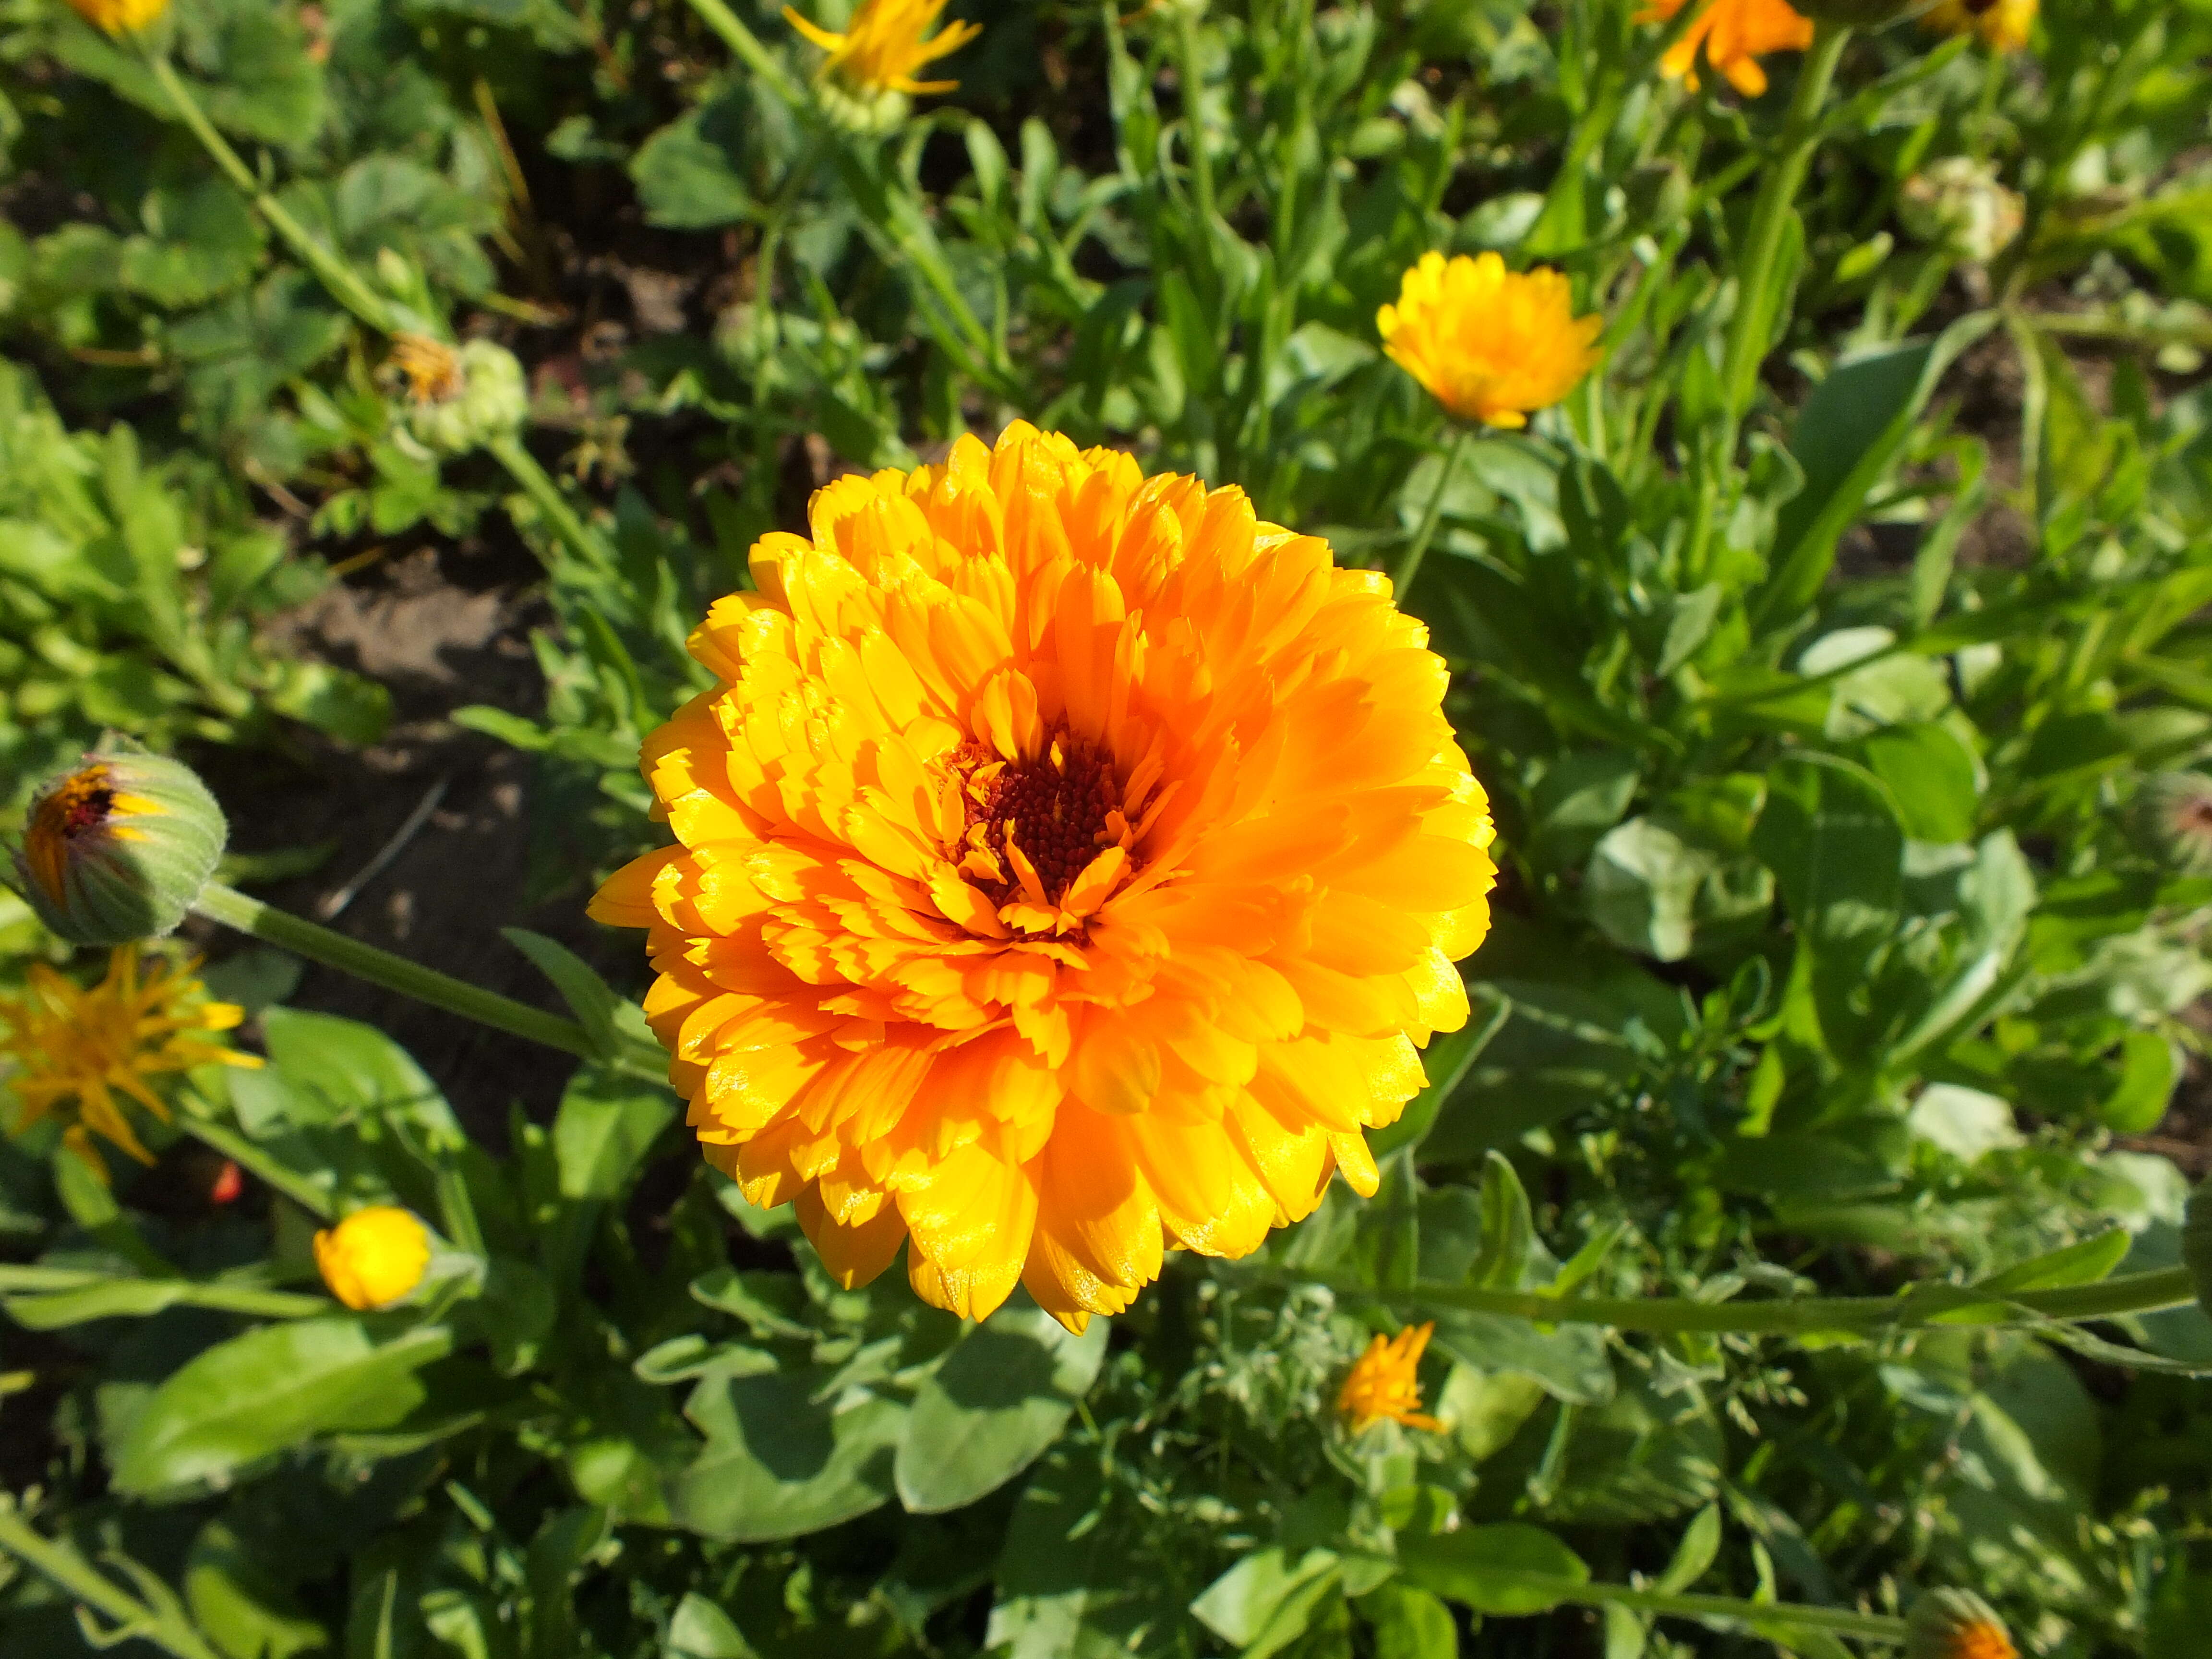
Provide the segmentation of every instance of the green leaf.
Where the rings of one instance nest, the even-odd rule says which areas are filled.
[[[1864,738],[1860,745],[1868,769],[1888,788],[1905,834],[1913,840],[1940,844],[1962,842],[1972,838],[1978,804],[1974,759],[1952,732],[1938,723],[1919,722],[1886,728]]]
[[[232,1528],[218,1520],[205,1526],[194,1541],[183,1573],[184,1597],[193,1623],[227,1659],[289,1659],[289,1656],[327,1648],[330,1634],[299,1607],[295,1600],[250,1553]]]
[[[1975,1289],[2005,1293],[2056,1288],[2100,1281],[2107,1277],[2127,1255],[2134,1239],[2125,1228],[2115,1228],[2016,1264],[1976,1285]]]
[[[1498,1523],[1400,1540],[1400,1559],[1408,1581],[1483,1614],[1523,1615],[1543,1612],[1560,1604],[1573,1589],[1589,1581],[1589,1571],[1582,1559],[1549,1532],[1523,1523]]]
[[[365,1318],[331,1317],[254,1328],[203,1352],[162,1382],[133,1423],[113,1462],[116,1489],[133,1496],[149,1496],[196,1485],[225,1486],[253,1464],[324,1433],[388,1428],[403,1420],[428,1397],[418,1371],[453,1350],[453,1333],[444,1326],[420,1326],[378,1340],[385,1324]]]
[[[562,1194],[568,1199],[612,1200],[623,1197],[638,1165],[676,1114],[676,1102],[665,1088],[587,1066],[570,1079],[551,1130]]]
[[[1802,927],[1820,937],[1842,941],[1886,936],[1893,923],[1900,889],[1905,835],[1888,793],[1869,773],[1849,763],[1825,756],[1803,756],[1782,762],[1771,775],[1765,804],[1751,832],[1752,850],[1773,872],[1789,911]]]
[[[1401,1150],[1419,1146],[1447,1103],[1469,1073],[1492,1037],[1503,1028],[1510,1014],[1510,1004],[1498,999],[1486,1018],[1478,1018],[1471,1012],[1469,1021],[1458,1030],[1434,1037],[1421,1058],[1428,1083],[1405,1108],[1396,1121],[1367,1133],[1370,1152],[1378,1163]]]
[[[2125,1134],[2143,1133],[2155,1127],[2166,1114],[2179,1079],[2172,1047],[2165,1036],[2155,1031],[2139,1030],[2127,1032],[2121,1044],[2121,1073],[2118,1082],[2098,1109],[2098,1119],[2114,1132]]]
[[[750,217],[758,210],[738,161],[744,149],[742,125],[748,100],[728,95],[688,112],[652,135],[632,158],[629,168],[649,223],[682,230],[711,228]]]
[[[1722,1538],[1722,1519],[1719,1506],[1713,1503],[1699,1511],[1685,1531],[1668,1565],[1652,1586],[1660,1595],[1674,1595],[1692,1588],[1709,1570],[1717,1558]]]
[[[1245,1655],[1262,1659],[1304,1633],[1317,1604],[1336,1586],[1340,1558],[1325,1547],[1309,1550],[1293,1562],[1280,1547],[1270,1547],[1245,1556],[1192,1601],[1190,1610],[1201,1624]]]
[[[319,1108],[325,1121],[360,1115],[395,1117],[419,1129],[434,1146],[459,1147],[467,1140],[441,1092],[405,1050],[369,1025],[326,1014],[283,1007],[268,1009],[262,1019],[270,1057],[283,1081],[301,1091]]]
[[[1108,1321],[1093,1317],[1083,1336],[1073,1336],[1042,1310],[1008,1306],[969,1333],[945,1356],[916,1395],[899,1442],[894,1471],[898,1496],[909,1512],[933,1513],[963,1507],[1012,1479],[1045,1451],[1093,1382],[1105,1351]]]
[[[756,1659],[755,1651],[728,1613],[714,1601],[695,1591],[687,1591],[670,1620],[664,1652],[665,1659]]]
[[[826,1375],[817,1370],[702,1380],[685,1410],[708,1439],[690,1466],[670,1484],[667,1504],[676,1523],[708,1536],[741,1543],[798,1537],[854,1518],[880,1506],[892,1495],[895,1455],[908,1414],[894,1400],[864,1394],[853,1401],[816,1397]]]
[[[1431,1593],[1394,1580],[1360,1597],[1355,1606],[1369,1622],[1374,1633],[1376,1659],[1459,1659],[1456,1625],[1448,1607]]]

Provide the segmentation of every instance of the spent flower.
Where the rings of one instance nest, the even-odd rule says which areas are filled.
[[[407,399],[402,416],[406,433],[425,448],[437,454],[459,455],[520,428],[528,411],[528,386],[520,364],[507,349],[492,341],[475,338],[456,348],[423,335],[404,334],[396,337],[390,362],[407,386]]]
[[[1327,543],[1259,520],[1242,490],[1141,472],[1134,459],[1015,424],[993,447],[963,437],[942,465],[838,479],[811,501],[811,538],[771,533],[750,554],[757,590],[719,600],[690,644],[718,681],[647,741],[642,766],[678,842],[617,872],[592,902],[599,920],[644,928],[658,977],[646,1006],[708,1158],[763,1206],[790,1201],[826,1265],[847,1285],[872,1279],[908,1243],[908,1276],[924,1298],[968,1316],[985,1316],[1020,1283],[1071,1328],[1123,1309],[1160,1270],[1164,1243],[1236,1258],[1317,1205],[1334,1170],[1369,1194],[1378,1179],[1362,1129],[1391,1121],[1424,1082],[1418,1047],[1468,1016],[1456,969],[1487,931],[1492,819],[1441,706],[1448,671],[1377,574],[1335,568]]]
[[[2009,53],[2024,50],[2029,44],[2040,0],[1942,0],[1921,15],[1926,28],[1954,35],[1972,33],[1993,52]]]
[[[1496,252],[1450,258],[1432,250],[1403,274],[1398,300],[1380,308],[1376,323],[1387,352],[1454,416],[1505,429],[1523,427],[1528,414],[1561,401],[1598,360],[1593,343],[1604,327],[1601,316],[1575,317],[1570,282],[1559,272],[1542,267],[1524,274],[1510,271]]]
[[[928,33],[945,9],[949,0],[863,0],[842,33],[824,29],[787,5],[782,15],[792,27],[829,54],[817,72],[819,78],[835,78],[853,90],[864,93],[940,94],[957,89],[957,81],[919,82],[915,71],[960,49],[982,32],[980,24],[956,21],[932,37]]]
[[[1763,96],[1770,82],[1759,58],[1780,51],[1802,51],[1813,44],[1814,22],[1783,0],[1708,0],[1704,8],[1662,58],[1662,72],[1669,78],[1680,80],[1693,91],[1699,84],[1696,65],[1699,53],[1745,97]],[[1678,15],[1686,0],[1653,0],[1638,19],[1644,21],[1668,21]]]
[[[1907,179],[1899,193],[1899,213],[1901,222],[1915,237],[1963,259],[1982,264],[1994,258],[2017,238],[2026,222],[2024,198],[2001,183],[1996,163],[1961,156],[1942,158]]]
[[[312,1242],[317,1267],[331,1294],[349,1308],[365,1312],[389,1307],[413,1291],[424,1278],[433,1253],[428,1228],[413,1213],[398,1206],[380,1204],[353,1212],[332,1228],[317,1231]]]
[[[228,828],[218,805],[194,773],[179,762],[118,744],[86,755],[77,768],[42,785],[32,800],[22,847],[13,858],[19,888],[41,921],[59,937],[78,945],[114,945],[170,932],[180,922],[211,876],[227,842]]]
[[[64,1124],[64,1143],[104,1177],[106,1170],[88,1138],[94,1132],[142,1163],[153,1161],[126,1115],[125,1102],[135,1103],[164,1122],[169,1109],[149,1080],[210,1062],[252,1068],[262,1061],[210,1038],[238,1025],[244,1014],[240,1006],[209,1000],[190,966],[176,970],[163,958],[143,958],[134,943],[112,952],[104,980],[89,989],[41,963],[30,965],[21,994],[0,997],[0,1054],[14,1062],[3,1082],[21,1105],[15,1133],[49,1116]]]
[[[1418,1366],[1435,1328],[1432,1322],[1403,1330],[1390,1339],[1376,1334],[1346,1375],[1337,1398],[1337,1411],[1354,1436],[1386,1419],[1421,1429],[1441,1430],[1444,1425],[1433,1417],[1422,1413]]]

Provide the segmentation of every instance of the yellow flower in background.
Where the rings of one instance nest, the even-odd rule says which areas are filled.
[[[166,10],[169,0],[68,0],[72,8],[86,20],[110,34],[133,33],[144,29]]]
[[[389,362],[404,381],[410,398],[417,404],[443,404],[459,396],[464,386],[459,358],[453,348],[431,337],[404,331],[393,337]]]
[[[2027,48],[2039,10],[2039,0],[1940,0],[1921,17],[1924,27],[1950,34],[1974,33],[1993,52],[2007,54]]]
[[[1335,568],[1327,543],[1258,520],[1242,491],[1141,473],[1133,459],[1016,424],[993,446],[963,437],[943,465],[838,479],[811,501],[811,538],[771,533],[751,550],[757,591],[719,600],[690,643],[719,681],[647,741],[642,766],[678,843],[627,866],[594,898],[595,918],[648,929],[657,980],[646,1005],[707,1156],[763,1206],[787,1201],[842,1283],[867,1281],[908,1242],[908,1276],[927,1301],[980,1319],[1021,1283],[1070,1328],[1124,1309],[1159,1270],[1165,1243],[1235,1258],[1313,1209],[1337,1168],[1363,1193],[1378,1178],[1361,1129],[1389,1122],[1425,1082],[1417,1047],[1468,1018],[1456,969],[1488,928],[1491,817],[1441,707],[1448,672],[1377,574]]]
[[[1418,1376],[1419,1363],[1433,1333],[1433,1322],[1401,1331],[1393,1339],[1376,1334],[1347,1374],[1338,1395],[1337,1410],[1355,1436],[1386,1419],[1410,1426],[1434,1431],[1444,1428],[1440,1421],[1422,1413]]]
[[[318,1231],[312,1241],[316,1266],[330,1291],[347,1307],[364,1312],[388,1307],[410,1293],[422,1280],[431,1257],[430,1238],[426,1226],[408,1210],[392,1206],[372,1206],[347,1215],[336,1227]]]
[[[1778,51],[1804,51],[1814,40],[1814,23],[1782,0],[1709,0],[1703,10],[1662,58],[1662,70],[1668,78],[1682,80],[1692,91],[1699,85],[1695,64],[1701,47],[1707,62],[1744,97],[1759,97],[1768,89],[1768,78],[1758,58]],[[1653,0],[1639,21],[1668,21],[1677,15],[1686,0]]]
[[[918,82],[913,77],[917,70],[959,49],[983,32],[978,24],[957,21],[933,38],[924,39],[948,4],[948,0],[862,0],[844,33],[823,29],[787,5],[782,15],[793,28],[830,54],[818,74],[834,76],[859,88],[920,94],[945,93],[957,88],[957,81]]]
[[[1399,300],[1379,309],[1377,325],[1387,352],[1455,416],[1500,428],[1522,428],[1529,413],[1557,403],[1571,392],[1598,360],[1592,345],[1604,325],[1601,316],[1575,317],[1568,279],[1556,271],[1541,268],[1524,275],[1510,271],[1495,252],[1472,258],[1430,252],[1403,276]]]
[[[64,1142],[97,1172],[106,1173],[87,1132],[97,1133],[143,1164],[153,1161],[128,1121],[118,1096],[134,1102],[166,1122],[168,1109],[147,1084],[149,1078],[209,1063],[257,1067],[261,1060],[206,1037],[237,1025],[243,1012],[234,1005],[206,1000],[198,980],[161,960],[143,961],[136,945],[113,951],[104,981],[89,990],[41,963],[28,967],[27,991],[20,997],[0,996],[0,1052],[15,1062],[3,1083],[21,1104],[18,1134],[45,1116],[65,1120]]]

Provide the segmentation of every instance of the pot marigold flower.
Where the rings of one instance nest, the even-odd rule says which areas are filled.
[[[860,90],[925,94],[957,90],[957,81],[919,82],[913,77],[917,70],[961,48],[982,33],[980,24],[955,21],[933,38],[924,38],[947,6],[948,0],[863,0],[843,33],[823,29],[787,5],[782,15],[794,29],[829,54],[817,73],[822,76],[835,76]]]
[[[333,1228],[317,1231],[312,1241],[316,1266],[331,1293],[347,1307],[362,1312],[386,1308],[407,1296],[422,1282],[432,1257],[428,1231],[411,1212],[390,1205],[370,1206],[349,1214]]]
[[[175,761],[128,748],[88,754],[77,769],[43,785],[32,799],[23,846],[13,860],[21,892],[43,922],[58,936],[80,945],[117,945],[169,932],[180,922],[213,872],[227,841],[227,825],[217,804],[191,769]]]
[[[1905,1659],[2018,1659],[2017,1651],[2002,1621],[1984,1600],[1968,1591],[1947,1589],[1927,1592],[1917,1597],[1908,1613]]]
[[[1783,0],[1711,0],[1662,58],[1662,73],[1694,90],[1699,85],[1695,64],[1701,47],[1707,61],[1744,97],[1759,97],[1768,89],[1768,78],[1758,58],[1778,51],[1803,51],[1813,43],[1814,23]],[[1686,0],[1653,0],[1639,21],[1669,21],[1679,13]]]
[[[1394,1339],[1376,1334],[1347,1374],[1337,1396],[1337,1410],[1354,1436],[1386,1419],[1418,1428],[1441,1431],[1444,1425],[1422,1412],[1418,1376],[1419,1363],[1433,1333],[1433,1322],[1401,1331]]]
[[[143,30],[165,12],[169,0],[68,0],[73,9],[92,24],[112,35]]]
[[[909,1239],[908,1276],[924,1298],[966,1316],[984,1317],[1020,1282],[1071,1329],[1125,1308],[1160,1269],[1164,1243],[1234,1258],[1316,1206],[1334,1169],[1370,1194],[1377,1175],[1361,1129],[1389,1122],[1425,1082],[1416,1046],[1468,1018],[1457,960],[1487,931],[1492,820],[1440,706],[1448,673],[1378,574],[1334,568],[1327,543],[1257,520],[1244,494],[1182,477],[1144,477],[1132,458],[1015,424],[991,447],[963,437],[943,465],[836,480],[811,501],[811,538],[769,534],[750,553],[757,589],[718,601],[690,646],[720,680],[647,741],[642,766],[678,843],[617,872],[592,903],[598,920],[646,928],[658,978],[646,1005],[707,1156],[763,1206],[789,1201],[830,1270],[849,1286],[874,1277]]]
[[[1954,35],[1972,33],[1992,52],[2008,54],[2027,47],[2039,7],[2039,0],[1940,0],[1921,16],[1923,27]]]
[[[100,1175],[106,1172],[87,1132],[95,1132],[143,1164],[153,1162],[123,1111],[122,1099],[131,1100],[165,1122],[170,1114],[147,1079],[208,1063],[258,1067],[260,1060],[207,1038],[239,1024],[244,1012],[234,1005],[209,1000],[190,968],[174,972],[164,960],[143,961],[135,944],[112,952],[104,981],[88,989],[41,963],[29,966],[23,995],[0,998],[0,1054],[13,1059],[15,1070],[4,1080],[22,1106],[15,1133],[49,1115],[67,1121],[63,1142]]]
[[[1511,273],[1496,252],[1450,258],[1432,250],[1403,275],[1398,301],[1380,308],[1376,323],[1387,352],[1454,416],[1508,429],[1525,427],[1528,414],[1562,400],[1598,361],[1593,343],[1604,327],[1601,316],[1574,317],[1571,286],[1562,274],[1542,267],[1525,274]]]

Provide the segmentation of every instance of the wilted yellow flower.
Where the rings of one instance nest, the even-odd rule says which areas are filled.
[[[459,357],[453,348],[433,337],[414,333],[401,333],[393,337],[390,362],[404,379],[412,398],[418,403],[443,403],[459,395],[463,386]]]
[[[1378,1178],[1361,1128],[1389,1122],[1424,1083],[1417,1046],[1468,1018],[1455,969],[1487,930],[1492,820],[1440,705],[1448,672],[1377,574],[1335,568],[1327,543],[1259,521],[1241,490],[1141,473],[1133,459],[1015,424],[993,447],[963,437],[943,465],[838,479],[811,501],[811,539],[771,533],[750,554],[757,588],[717,602],[690,647],[720,680],[647,741],[643,767],[678,842],[618,872],[592,902],[599,920],[644,927],[659,977],[646,1006],[708,1157],[763,1206],[787,1201],[841,1282],[872,1279],[910,1237],[908,1275],[926,1299],[980,1319],[1020,1283],[1071,1328],[1123,1309],[1159,1271],[1164,1239],[1212,1255],[1240,1256],[1316,1205],[1334,1168],[1364,1193]]]
[[[68,0],[72,8],[90,22],[111,34],[141,31],[165,12],[169,0]]]
[[[1692,90],[1699,85],[1695,64],[1701,46],[1706,59],[1742,96],[1757,97],[1766,92],[1769,80],[1758,58],[1777,51],[1802,51],[1812,44],[1814,24],[1783,0],[1709,0],[1704,9],[1662,58],[1662,70],[1668,78],[1682,80]],[[1677,15],[1686,0],[1653,0],[1638,21],[1668,21]]]
[[[1444,1425],[1422,1412],[1418,1376],[1419,1363],[1433,1333],[1433,1322],[1401,1331],[1394,1339],[1376,1334],[1347,1374],[1338,1395],[1337,1410],[1355,1436],[1385,1419],[1421,1429],[1441,1430]]]
[[[98,1173],[106,1173],[87,1132],[97,1133],[140,1162],[153,1162],[127,1120],[118,1095],[127,1097],[166,1122],[168,1110],[146,1079],[212,1062],[253,1068],[262,1062],[203,1036],[234,1028],[243,1017],[237,1006],[204,1000],[204,988],[189,970],[174,971],[161,958],[143,963],[135,944],[113,951],[104,981],[89,990],[43,964],[31,964],[23,996],[0,996],[0,1019],[7,1028],[0,1048],[15,1065],[3,1082],[22,1105],[17,1133],[47,1115],[68,1121],[63,1140]]]
[[[843,33],[823,29],[787,5],[782,15],[793,27],[830,54],[818,73],[835,76],[859,88],[920,94],[945,93],[957,88],[957,81],[918,82],[913,78],[915,70],[959,49],[982,32],[979,24],[957,21],[933,38],[924,39],[946,6],[949,0],[863,0]]]
[[[1950,34],[1975,33],[1993,52],[2008,53],[2022,50],[2029,44],[2039,0],[1941,0],[1922,15],[1923,27]]]
[[[423,1279],[431,1255],[428,1231],[415,1215],[402,1207],[380,1205],[365,1207],[345,1217],[336,1227],[318,1231],[312,1241],[316,1266],[331,1293],[349,1308],[366,1311],[387,1307],[411,1292]]]
[[[1431,251],[1404,274],[1398,300],[1380,308],[1376,322],[1387,352],[1455,416],[1506,428],[1523,427],[1528,413],[1557,403],[1571,392],[1598,359],[1592,344],[1603,328],[1602,317],[1574,317],[1571,284],[1560,273],[1542,267],[1524,275],[1510,272],[1496,252],[1451,258]]]

